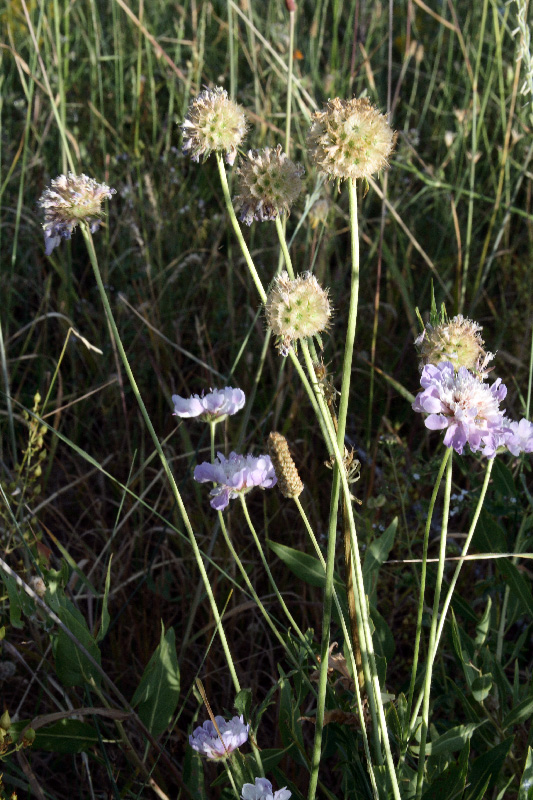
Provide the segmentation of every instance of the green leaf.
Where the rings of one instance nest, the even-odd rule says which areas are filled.
[[[533,597],[529,583],[522,575],[514,564],[508,558],[498,559],[498,568],[504,577],[512,593],[520,603],[523,612],[533,618]]]
[[[481,552],[494,553],[502,553],[508,551],[507,542],[505,533],[501,527],[493,518],[489,513],[482,509],[482,511],[474,535],[471,549],[477,549]]]
[[[422,800],[435,800],[435,798],[446,798],[446,800],[458,800],[461,796],[464,790],[468,766],[470,745],[469,739],[467,740],[462,750],[457,764],[451,764],[432,781],[430,787],[422,796]]]
[[[23,623],[21,618],[22,610],[22,601],[17,584],[14,578],[6,573],[2,572],[2,580],[7,590],[9,601],[10,624],[15,628],[23,628]]]
[[[492,674],[489,673],[480,675],[473,680],[470,688],[476,701],[481,702],[488,696],[492,688],[493,682]]]
[[[533,800],[533,751],[531,747],[528,747],[528,752],[521,780],[518,797],[518,800]]]
[[[484,796],[485,792],[490,791],[496,783],[500,772],[513,742],[513,737],[509,737],[498,745],[482,755],[474,761],[468,777],[469,784],[463,800],[481,800]]]
[[[475,643],[477,647],[481,647],[484,643],[490,626],[490,621],[492,602],[491,598],[489,597],[487,602],[487,606],[481,620],[477,623],[476,632]]]
[[[98,687],[101,682],[101,674],[77,645],[63,630],[59,629],[55,636],[54,651],[57,675],[64,686],[82,686],[87,681],[93,680]],[[63,597],[58,605],[56,612],[63,623],[96,662],[99,666],[101,662],[100,651],[88,628],[86,621],[81,614],[70,601]]]
[[[530,720],[533,713],[533,697],[528,697],[514,707],[504,719],[502,724],[502,728],[504,731],[513,726]]]
[[[309,585],[321,588],[325,587],[325,572],[323,566],[317,558],[285,545],[269,540],[267,543],[269,547],[291,571],[301,580]]]
[[[469,723],[452,728],[432,742],[428,742],[426,746],[426,755],[441,755],[464,749],[465,745],[470,739],[475,731],[488,721],[484,719],[482,722],[474,723]],[[410,748],[414,753],[418,753],[420,748],[417,745]]]
[[[170,724],[179,700],[180,686],[180,678],[175,641],[175,632],[171,627],[166,633],[161,623],[162,630],[160,642],[144,671],[143,675],[132,700],[132,706],[138,706],[139,716],[152,735],[156,737],[162,734]]]
[[[388,663],[393,658],[395,650],[395,644],[393,635],[387,623],[375,606],[372,605],[370,611],[371,620],[374,626],[374,631],[373,640],[376,654],[383,657]]]
[[[512,474],[509,468],[505,465],[501,459],[495,459],[491,476],[496,490],[502,495],[506,497],[515,497],[517,494]]]
[[[67,754],[86,752],[100,742],[96,729],[88,723],[71,719],[65,719],[38,730],[31,749],[39,749],[52,752]],[[10,729],[10,735],[14,738],[18,738],[18,734],[31,722],[27,720],[13,724]]]
[[[110,616],[108,610],[108,601],[110,582],[112,554],[111,554],[108,565],[106,576],[103,601],[102,606],[101,625],[95,640],[99,642],[105,637],[110,623]]]
[[[382,564],[386,561],[393,546],[398,524],[398,519],[396,516],[382,535],[371,543],[367,549],[365,556],[363,567],[363,576],[365,591],[371,599],[375,593],[378,572]]]
[[[252,689],[246,688],[240,691],[236,696],[234,705],[239,715],[243,715],[246,720],[250,718],[252,702]]]

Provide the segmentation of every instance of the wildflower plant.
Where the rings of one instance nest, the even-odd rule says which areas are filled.
[[[21,625],[17,596],[19,590],[30,598],[33,610],[54,622],[50,627],[58,673],[64,678],[66,707],[74,715],[79,710],[71,700],[82,698],[82,690],[92,701],[86,704],[108,724],[116,724],[118,737],[87,734],[89,748],[95,741],[120,741],[125,756],[145,783],[166,797],[167,788],[158,787],[159,774],[176,771],[176,784],[206,794],[198,773],[201,755],[207,774],[225,770],[215,783],[242,800],[288,800],[294,794],[309,800],[335,793],[335,780],[344,794],[386,800],[424,800],[441,791],[450,796],[479,800],[485,792],[502,797],[512,783],[511,793],[524,798],[533,779],[532,753],[522,765],[512,727],[528,723],[532,708],[528,673],[503,645],[510,624],[520,627],[518,604],[532,610],[526,572],[515,567],[522,545],[530,540],[531,516],[516,512],[520,528],[513,553],[510,526],[493,554],[506,558],[501,588],[487,583],[481,622],[472,603],[475,640],[459,628],[451,607],[471,546],[499,533],[486,522],[491,491],[501,494],[517,488],[516,497],[525,506],[532,500],[526,484],[533,454],[533,423],[529,419],[531,386],[519,419],[504,407],[510,382],[498,377],[498,358],[485,348],[481,325],[465,315],[468,263],[472,256],[472,213],[462,252],[465,268],[451,290],[452,282],[432,264],[443,292],[455,300],[452,318],[433,304],[428,321],[410,349],[411,386],[402,385],[395,372],[379,371],[373,354],[370,364],[405,400],[401,421],[384,418],[392,439],[402,440],[402,427],[419,428],[422,450],[435,449],[440,460],[424,490],[417,461],[411,487],[401,487],[402,475],[408,475],[414,454],[407,452],[393,483],[377,477],[379,456],[359,441],[353,381],[364,373],[366,338],[358,333],[359,289],[372,279],[372,218],[365,225],[365,241],[359,242],[359,203],[368,204],[379,189],[374,180],[393,164],[396,136],[388,116],[365,97],[333,97],[318,111],[308,82],[294,71],[300,59],[294,47],[296,4],[289,0],[290,34],[279,46],[287,49],[285,145],[273,143],[280,132],[278,115],[270,121],[260,105],[264,87],[254,83],[255,112],[248,112],[236,100],[237,65],[233,49],[248,18],[234,3],[228,4],[230,87],[200,90],[186,107],[191,86],[201,86],[201,76],[211,74],[200,61],[211,10],[200,9],[194,53],[179,103],[182,153],[171,147],[171,134],[157,140],[165,167],[170,151],[187,166],[173,177],[177,184],[192,177],[203,189],[218,176],[224,209],[242,259],[232,241],[228,247],[228,297],[245,285],[244,264],[257,292],[250,308],[242,309],[232,337],[241,336],[243,320],[251,313],[249,336],[226,364],[227,341],[207,337],[201,343],[203,369],[218,375],[220,389],[207,380],[200,394],[166,392],[164,425],[154,424],[135,373],[143,374],[154,363],[161,386],[177,381],[171,359],[141,362],[134,344],[143,337],[136,330],[125,347],[112,307],[117,297],[129,303],[125,294],[110,294],[110,272],[119,284],[118,260],[100,269],[96,248],[104,237],[92,237],[103,222],[105,204],[115,193],[107,184],[76,173],[67,147],[64,80],[68,70],[61,69],[57,101],[44,73],[44,84],[52,101],[50,118],[60,122],[65,173],[54,179],[37,202],[43,214],[45,253],[50,256],[78,227],[85,243],[112,341],[124,417],[136,402],[153,447],[144,463],[159,459],[158,470],[167,483],[159,494],[172,510],[167,520],[158,508],[170,558],[201,579],[189,608],[181,614],[186,620],[179,654],[173,627],[166,629],[134,695],[122,695],[103,671],[100,644],[109,627],[109,569],[103,592],[95,589],[90,572],[82,592],[92,592],[102,608],[91,626],[73,606],[86,596],[77,594],[70,573],[83,571],[77,560],[69,557],[56,571],[40,533],[33,533],[37,489],[56,479],[52,471],[42,474],[48,450],[67,438],[61,430],[59,404],[52,428],[36,396],[29,432],[36,436],[28,452],[23,486],[0,494],[12,515],[0,515],[23,535],[26,583],[0,558],[8,598],[16,610],[9,615],[11,628]],[[157,297],[169,296],[172,309],[181,302],[185,308],[191,296],[182,285],[207,280],[200,273],[205,252],[217,256],[210,261],[211,276],[226,243],[223,235],[204,247],[211,222],[209,205],[202,199],[204,240],[194,263],[185,259],[167,261],[180,266],[163,285],[164,223],[155,171],[143,176],[149,207],[141,210],[159,221],[153,241],[144,234],[150,227],[134,224],[145,262],[130,284],[145,305],[139,321],[154,333],[171,314],[157,314]],[[411,551],[412,577],[404,578],[410,588],[417,581],[403,687],[388,648],[397,631],[390,630],[376,607],[385,593],[399,600],[394,612],[403,615],[413,592],[386,593],[375,578],[385,561],[390,572],[404,559],[403,542],[393,541],[398,521],[386,519],[393,502],[371,492],[376,482],[396,487],[402,509],[402,526]],[[210,702],[231,710],[228,715],[212,715],[206,692],[199,692],[211,718],[190,730],[184,770],[166,757],[164,733],[173,723],[185,680],[190,642],[201,648],[205,632],[210,662]],[[464,671],[464,685],[457,681],[470,725],[456,724],[447,700],[432,715],[440,643],[449,637]],[[347,229],[335,232],[335,285],[329,289],[327,258],[316,258],[333,202],[323,196],[325,179],[336,183],[336,219],[347,219]],[[280,652],[279,674],[267,688],[258,677],[251,690],[240,685],[249,663],[257,664],[257,644],[264,629],[277,650],[267,654],[274,664]],[[393,226],[406,224],[397,204],[383,197],[382,256],[394,259],[401,250],[387,247]],[[139,129],[144,112],[140,81],[132,126],[136,168],[142,159]],[[276,398],[257,403],[256,392],[269,370],[279,371]],[[473,315],[484,289],[490,231],[480,263],[469,313]],[[120,488],[143,512],[151,485],[138,495],[138,471]],[[307,452],[297,465],[285,437],[296,442],[303,419],[314,440],[296,452]],[[234,708],[218,696],[218,677],[226,672],[234,690]],[[502,158],[502,184],[511,209],[518,200],[504,184],[518,159]],[[489,195],[471,181],[459,202],[472,203]],[[259,27],[248,25],[250,63],[257,63]],[[288,415],[283,404],[284,386],[300,388]],[[485,121],[473,99],[473,145]],[[297,577],[293,586],[280,588],[280,562]],[[191,636],[196,610],[209,605],[201,631]],[[361,474],[373,474],[356,501],[352,484]],[[297,98],[300,118],[291,140],[291,100]],[[14,741],[11,719],[0,724],[5,745]],[[1,336],[2,374],[9,401],[8,368]],[[529,627],[519,631],[515,649],[518,654],[528,641]],[[328,37],[326,3],[316,19],[322,19],[320,38]],[[290,154],[305,162],[312,194],[304,198],[304,168]],[[273,65],[271,86],[282,60],[275,51],[267,51]],[[426,514],[423,540],[417,541],[415,519]],[[189,713],[197,692],[187,694],[178,714]],[[526,3],[517,3],[523,46]],[[343,754],[331,770],[323,758],[338,750]],[[315,555],[301,552],[301,535],[308,536]],[[189,42],[179,19],[178,53]],[[254,376],[256,338],[265,337]],[[490,726],[498,752],[485,752]],[[170,92],[169,118],[175,113],[178,90]],[[403,287],[410,326],[412,321],[408,282]],[[217,372],[206,362],[205,352],[217,354]],[[170,57],[164,62],[182,80],[185,76]],[[299,592],[302,582],[313,588],[312,601]],[[240,376],[249,397],[229,384]],[[219,330],[227,323],[220,308],[214,309]],[[429,568],[433,542],[439,547],[434,569]],[[484,643],[489,636],[498,641],[494,655]],[[100,701],[112,694],[124,710]],[[469,489],[455,495],[454,483],[465,481]],[[340,630],[342,655],[332,657]],[[185,542],[178,559],[172,549],[175,542]],[[241,611],[253,607],[253,627]],[[239,97],[248,99],[252,94],[239,83]],[[79,290],[64,280],[69,299]],[[138,732],[131,742],[126,729],[137,724]],[[418,351],[420,388],[414,390]],[[280,728],[275,733],[265,720],[275,718]],[[331,297],[341,294],[334,318]],[[364,79],[359,75],[349,82],[360,89]],[[142,757],[137,755],[137,742],[147,743]],[[326,370],[320,351],[330,348]],[[291,758],[299,766],[282,775]],[[342,253],[343,237],[349,242],[349,257]],[[102,553],[116,541],[114,528]],[[76,157],[86,158],[87,148],[76,149]],[[11,449],[17,451],[12,418]],[[112,172],[117,162],[106,161],[106,173]],[[188,383],[183,369],[176,385]],[[196,421],[209,425],[210,447],[206,432]],[[405,186],[410,187],[409,169],[404,170]],[[245,601],[229,604],[242,591]],[[200,320],[195,330],[201,338],[204,328]],[[461,752],[456,763],[453,754],[458,742]],[[333,238],[333,223],[323,239]],[[165,423],[170,430],[166,439],[161,432]]]

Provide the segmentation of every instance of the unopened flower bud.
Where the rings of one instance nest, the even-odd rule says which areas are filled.
[[[0,728],[6,732],[10,729],[11,725],[11,721],[10,716],[8,710],[5,710],[1,716],[0,717]]]

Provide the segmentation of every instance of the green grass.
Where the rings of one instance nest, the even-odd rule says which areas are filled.
[[[157,743],[149,743],[134,718],[123,721],[123,735],[108,717],[83,717],[99,734],[85,755],[55,752],[36,746],[2,762],[6,796],[66,798],[151,796],[148,772],[165,796],[230,797],[226,784],[208,788],[220,770],[207,764],[204,779],[186,744],[189,731],[208,717],[194,680],[200,676],[214,714],[233,715],[235,692],[183,522],[113,344],[81,232],[45,257],[38,200],[52,178],[72,168],[118,189],[94,240],[104,284],[140,392],[186,505],[224,624],[241,687],[250,688],[255,721],[264,702],[257,744],[264,751],[292,747],[267,774],[277,789],[287,784],[296,798],[305,797],[314,727],[298,718],[315,716],[313,661],[289,636],[283,649],[249,595],[208,503],[207,488],[192,481],[194,465],[211,457],[208,427],[172,418],[171,396],[228,384],[241,387],[254,403],[216,430],[218,449],[262,452],[271,429],[285,433],[305,485],[302,503],[325,554],[331,480],[327,450],[292,362],[280,358],[268,336],[258,296],[227,217],[214,156],[198,165],[182,154],[180,129],[189,101],[204,85],[232,87],[251,124],[244,150],[285,142],[290,19],[283,3],[167,2],[8,0],[1,12],[0,143],[0,306],[2,373],[0,404],[0,532],[6,563],[27,583],[41,571],[55,578],[92,633],[99,630],[110,554],[109,627],[101,645],[103,672],[129,703],[161,638],[161,624],[174,631],[182,685],[175,714]],[[400,562],[421,557],[425,515],[442,455],[439,437],[428,434],[405,396],[418,390],[416,307],[427,317],[434,287],[437,304],[481,322],[487,349],[497,352],[495,373],[508,387],[507,410],[516,419],[529,408],[532,303],[531,102],[519,92],[523,79],[516,56],[516,6],[487,1],[432,8],[396,2],[391,18],[385,4],[301,0],[296,16],[291,107],[291,157],[306,167],[306,192],[330,198],[328,223],[311,229],[302,197],[286,223],[296,273],[313,267],[336,311],[322,356],[339,390],[351,274],[348,193],[319,181],[304,144],[310,116],[327,98],[366,95],[389,117],[399,139],[386,176],[360,189],[361,279],[356,347],[346,433],[363,467],[354,489],[359,539],[366,548],[398,517],[395,545],[380,572],[375,601],[395,644],[383,632],[381,644],[389,665],[385,689],[397,697],[387,716],[396,756],[402,693],[408,694],[417,608],[419,566]],[[465,658],[495,682],[483,702],[473,698],[451,625],[447,625],[433,675],[433,739],[452,725],[487,719],[470,740],[470,761],[515,737],[486,797],[525,798],[517,793],[532,735],[528,713],[505,730],[506,716],[531,694],[531,563],[479,560],[465,565],[452,606],[463,632]],[[61,684],[51,641],[58,633],[42,611],[25,605],[19,628],[6,578],[1,621],[6,627],[0,662],[16,663],[16,674],[0,683],[2,704],[17,721],[91,705],[125,709],[116,692],[104,681],[98,690]],[[531,465],[506,456],[493,473],[492,488],[472,552],[531,552]],[[370,797],[363,747],[356,727],[326,725],[318,797]],[[297,507],[274,492],[254,492],[247,503],[259,537],[313,553]],[[321,650],[322,590],[296,579],[288,566],[265,547],[279,589],[316,655]],[[231,540],[259,597],[284,638],[288,629],[237,503],[224,516]],[[469,492],[450,521],[449,557],[458,555],[483,478],[483,460],[470,455],[454,458],[454,492]],[[265,288],[280,263],[275,225],[264,223],[243,232]],[[329,685],[326,708],[353,713],[353,696],[346,684]],[[42,442],[30,441],[30,464],[18,469],[28,448],[32,408],[48,427]],[[487,638],[471,644],[490,599]],[[428,767],[428,785],[445,762],[433,756]],[[429,557],[437,557],[437,529],[430,533]],[[421,659],[430,628],[426,614]],[[343,641],[334,621],[331,641]],[[428,586],[433,587],[436,573],[429,564]]]

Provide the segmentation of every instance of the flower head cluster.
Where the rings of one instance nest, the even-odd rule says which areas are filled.
[[[291,161],[282,150],[282,146],[278,144],[275,150],[267,147],[260,151],[250,150],[238,169],[238,193],[234,200],[235,208],[240,211],[240,220],[249,225],[255,220],[261,222],[275,219],[280,215],[290,212],[291,207],[303,189],[301,177],[304,173],[303,167]]]
[[[323,109],[314,113],[307,138],[307,143],[310,156],[320,171],[332,178],[345,179],[367,178],[385,168],[395,143],[395,136],[386,119],[366,98],[347,100],[336,98],[327,102]]]
[[[314,336],[327,329],[332,313],[327,291],[323,290],[314,275],[308,272],[298,276],[295,280],[290,280],[287,272],[283,271],[275,280],[272,288],[268,296],[265,308],[268,324],[278,338],[278,345],[283,356],[287,355],[293,342],[305,337]]]
[[[213,151],[224,153],[226,162],[233,166],[237,153],[237,149],[244,138],[247,130],[247,126],[244,110],[230,99],[226,90],[216,86],[213,90],[205,89],[190,103],[185,119],[181,127],[183,136],[183,152],[188,153],[193,161],[198,162],[201,158],[206,159]]]
[[[211,482],[219,484],[209,492],[212,499],[209,504],[216,510],[222,510],[228,505],[230,500],[247,493],[255,486],[265,489],[273,487],[277,481],[275,473],[270,457],[266,454],[255,458],[251,455],[245,456],[232,452],[227,460],[222,453],[218,453],[214,463],[204,462],[195,467],[194,479],[200,482]]]
[[[245,395],[242,390],[229,387],[222,389],[216,389],[201,395],[194,394],[189,398],[183,398],[178,395],[173,395],[172,400],[174,404],[174,415],[184,418],[198,418],[207,422],[219,422],[242,409],[245,403]]]
[[[242,800],[289,800],[292,794],[286,787],[273,793],[272,784],[266,778],[255,778],[255,785],[251,784],[243,784],[241,795]]]
[[[67,176],[61,175],[51,181],[50,187],[44,191],[37,204],[44,210],[45,220],[43,224],[46,255],[50,255],[55,247],[60,244],[61,238],[70,239],[73,231],[80,222],[84,221],[89,224],[91,232],[95,232],[100,225],[103,212],[101,207],[104,200],[109,199],[115,194],[116,190],[83,174],[79,175],[69,172]]]
[[[421,384],[423,391],[418,394],[412,407],[415,411],[428,413],[424,426],[431,430],[439,430],[446,429],[444,444],[455,449],[457,453],[462,454],[464,446],[467,442],[473,452],[481,451],[485,456],[492,457],[501,441],[504,415],[499,406],[508,391],[499,378],[490,386],[479,379],[464,367],[460,367],[456,373],[454,363],[445,361],[437,365],[427,364],[422,371]]]
[[[445,320],[438,324],[427,323],[424,329],[414,342],[419,352],[422,367],[427,364],[436,365],[444,361],[448,361],[452,363],[457,371],[462,366],[484,379],[487,374],[487,364],[494,358],[493,354],[484,350],[484,342],[480,334],[482,327],[475,322],[458,314],[449,321]]]
[[[249,732],[249,724],[244,725],[243,716],[235,716],[228,722],[221,716],[215,716],[216,727],[210,720],[205,721],[201,727],[197,727],[189,737],[189,744],[194,750],[210,759],[217,760],[226,758],[234,750],[239,747],[247,741]]]

